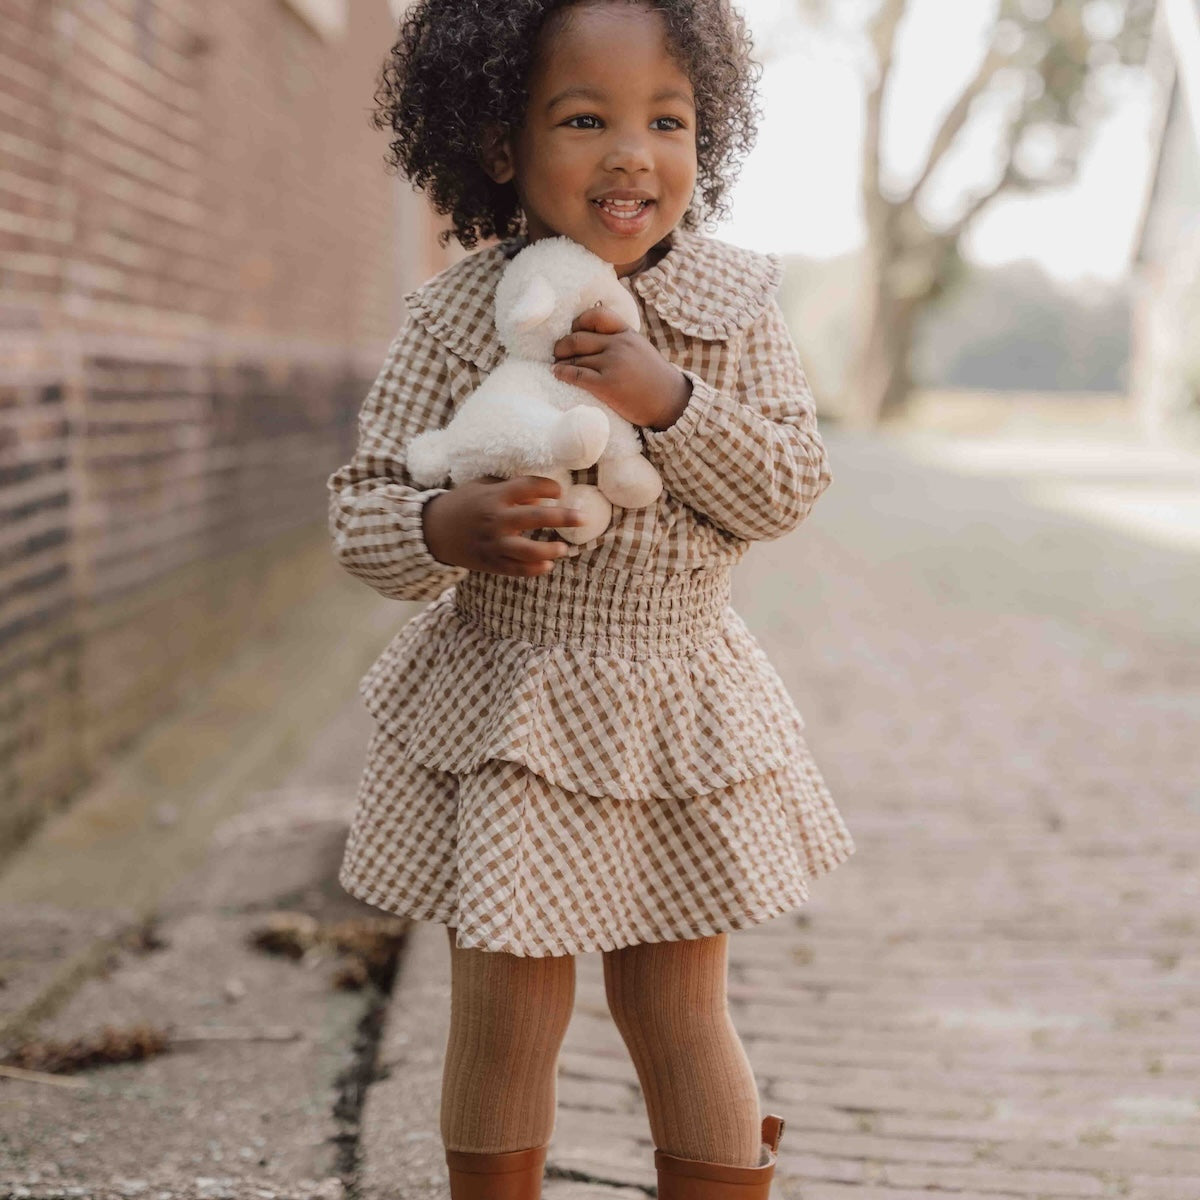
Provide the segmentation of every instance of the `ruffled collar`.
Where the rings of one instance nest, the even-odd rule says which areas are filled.
[[[679,228],[666,236],[667,253],[651,266],[629,278],[630,285],[665,322],[688,336],[717,341],[726,340],[753,322],[777,290],[783,274],[782,256],[749,250],[706,235]],[[525,243],[520,239],[509,239],[471,254],[448,267],[404,297],[413,316],[452,352],[489,372],[503,360],[505,351],[495,330],[492,305],[495,287],[507,262]]]

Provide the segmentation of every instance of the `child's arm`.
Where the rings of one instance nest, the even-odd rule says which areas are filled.
[[[452,399],[448,383],[445,350],[410,316],[392,344],[383,367],[362,406],[358,420],[358,446],[352,460],[329,477],[329,525],[336,559],[350,572],[386,597],[404,600],[430,599],[468,574],[468,569],[433,559],[426,544],[423,527],[423,505],[448,487],[417,489],[406,470],[404,444],[417,433],[446,424],[451,416]]]
[[[772,540],[792,531],[807,515],[832,478],[825,448],[818,431],[814,400],[795,345],[777,300],[772,298],[747,332],[735,394],[721,393],[689,370],[685,373],[692,383],[691,397],[681,416],[667,429],[641,428],[648,454],[672,494],[728,532],[747,540]]]

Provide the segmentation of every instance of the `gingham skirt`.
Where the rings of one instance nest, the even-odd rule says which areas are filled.
[[[809,883],[851,856],[855,846],[804,740],[801,720],[778,676],[728,601],[729,567],[669,577],[580,571],[564,558],[551,574],[524,579],[474,572],[411,619],[360,685],[375,722],[339,877],[347,892],[387,912],[455,926],[458,946],[537,957],[704,936],[762,922],[805,903]]]

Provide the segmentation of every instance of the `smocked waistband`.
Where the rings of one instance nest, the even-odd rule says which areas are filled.
[[[731,565],[662,574],[644,574],[581,568],[564,558],[547,575],[518,577],[473,571],[454,587],[454,605],[459,615],[491,636],[523,640],[538,644],[565,644],[619,657],[682,656],[712,640],[720,631],[731,592]]]

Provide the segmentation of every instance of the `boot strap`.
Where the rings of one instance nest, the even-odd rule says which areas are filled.
[[[774,1153],[778,1151],[781,1136],[785,1126],[784,1118],[774,1114],[769,1114],[763,1118],[762,1127],[762,1140],[770,1149]]]

